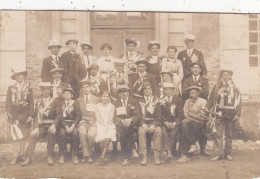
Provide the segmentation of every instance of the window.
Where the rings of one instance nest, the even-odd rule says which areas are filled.
[[[250,14],[249,17],[249,67],[260,67],[260,14]]]

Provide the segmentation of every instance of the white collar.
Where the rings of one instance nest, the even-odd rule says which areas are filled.
[[[61,79],[58,81],[54,80],[54,84],[57,86],[60,85]]]
[[[146,102],[150,101],[148,100],[153,98],[153,96],[151,95],[149,96],[144,96],[144,97],[146,101]]]
[[[193,48],[188,49],[187,47],[187,51],[189,51],[193,52]]]
[[[127,97],[124,101],[121,97],[121,100],[122,103],[125,101],[127,105],[128,99]]]
[[[200,74],[196,75],[197,79],[198,80],[200,76]],[[194,81],[195,79],[195,75],[192,75],[193,79]]]
[[[50,101],[50,96],[46,98],[43,98],[44,102],[46,101],[46,102]]]
[[[22,87],[24,83],[24,79],[21,83],[16,82],[15,85],[18,87]]]
[[[58,55],[55,55],[53,54],[51,55],[54,60],[56,60],[56,57],[59,59]]]
[[[77,51],[72,52],[71,50],[70,52],[73,56],[76,52]]]
[[[137,74],[138,73],[140,77],[142,77],[146,75],[146,71],[145,71],[141,74],[138,70]]]

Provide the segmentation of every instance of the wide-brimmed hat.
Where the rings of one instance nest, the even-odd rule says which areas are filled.
[[[123,91],[124,90],[130,91],[129,90],[129,86],[125,84],[121,84],[123,85],[118,85],[117,90],[119,93]]]
[[[24,74],[25,78],[27,76],[27,72],[25,68],[21,67],[17,67],[15,68],[11,68],[12,76],[11,74],[11,79],[15,80],[15,76],[19,74]]]
[[[71,42],[73,42],[77,44],[78,42],[78,40],[74,39],[69,39],[68,42],[67,40],[65,44],[67,45]]]
[[[49,44],[48,49],[50,49],[52,47],[57,47],[61,48],[62,46],[59,42],[55,40],[51,40]]]
[[[83,44],[82,42],[80,46],[83,48],[86,46],[90,47],[89,48],[89,49],[93,49],[93,46],[88,42],[84,42]]]
[[[159,73],[162,75],[164,74],[168,74],[172,76],[173,76],[173,73],[168,70],[163,70]]]
[[[185,89],[188,93],[190,90],[191,90],[196,89],[194,90],[201,91],[202,89],[202,88],[198,86],[194,86],[196,85],[188,87]]]
[[[135,44],[133,45],[137,46],[137,41],[133,38],[127,38],[125,41],[125,42],[126,45],[131,44]]]
[[[95,63],[91,64],[87,69],[88,71],[94,68],[95,68],[99,69],[99,65],[98,65]]]
[[[115,59],[114,62],[114,66],[124,66],[126,62],[126,60],[122,59]]]
[[[91,85],[93,83],[89,80],[83,79],[85,80],[80,81],[80,85],[81,87],[86,84]]]
[[[150,41],[148,45],[148,50],[150,50],[153,45],[159,46],[157,47],[160,48],[160,42],[156,40],[152,41]]]
[[[194,62],[192,63],[191,63],[190,67],[193,67],[195,65],[199,65],[201,69],[202,68],[203,68],[202,64],[199,62]]]
[[[188,34],[184,36],[184,41],[190,41],[188,40],[192,41],[196,40],[196,36],[192,34]]]
[[[49,82],[40,82],[39,85],[40,90],[41,89],[46,88],[53,88],[53,85]]]
[[[63,93],[67,91],[71,92],[72,95],[74,92],[74,90],[70,87],[65,87],[67,88],[63,88],[62,91]]]
[[[146,65],[147,66],[148,65],[148,61],[144,59],[139,59],[141,60],[138,60],[134,63],[137,65],[141,63]]]
[[[221,69],[220,71],[220,75],[222,75],[222,73],[227,72],[231,74],[232,77],[233,73],[233,70],[229,69]]]
[[[151,88],[152,84],[150,82],[146,81],[144,82],[143,83],[141,91],[143,91],[146,87],[150,86]]]
[[[52,74],[56,72],[64,73],[62,72],[64,71],[63,68],[61,68],[57,67],[59,68],[54,68],[50,70],[51,75]]]
[[[176,88],[176,85],[172,84],[174,83],[168,82],[164,82],[162,85],[163,88]]]

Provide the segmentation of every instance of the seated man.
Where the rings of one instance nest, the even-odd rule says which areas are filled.
[[[129,87],[126,85],[119,85],[118,87],[118,91],[120,99],[114,102],[116,103],[114,103],[116,110],[115,109],[114,122],[115,126],[116,124],[117,131],[120,135],[121,150],[123,154],[123,158],[124,158],[122,165],[125,166],[129,164],[129,160],[131,156],[132,152],[134,148],[134,138],[133,134],[135,133],[137,127],[138,121],[141,117],[140,113],[140,109],[137,101],[132,98],[129,98]]]
[[[82,118],[77,118],[76,124],[78,124],[78,128],[80,140],[81,145],[83,153],[83,157],[82,161],[83,163],[87,161],[89,164],[93,163],[92,154],[95,141],[96,133],[96,120],[95,111],[96,107],[95,106],[100,100],[99,98],[93,95],[92,95],[91,91],[92,83],[87,80],[83,80],[85,81],[81,81],[81,90],[83,94],[83,95],[78,98],[77,101],[78,104],[76,104],[77,109],[76,110],[78,114]]]
[[[172,83],[164,83],[163,86],[165,97],[160,100],[161,113],[160,114],[162,122],[163,123],[161,127],[162,128],[163,148],[164,152],[162,154],[163,161],[173,157],[172,156],[171,151],[173,151],[177,149],[173,149],[175,145],[176,141],[176,138],[179,133],[182,119],[184,118],[183,113],[183,104],[182,99],[178,96],[173,94],[175,89],[174,90],[175,85]]]
[[[30,164],[32,159],[32,155],[33,153],[38,140],[39,139],[43,137],[47,136],[47,145],[48,161],[48,165],[53,165],[54,161],[53,162],[53,158],[55,143],[56,131],[58,126],[60,122],[61,116],[57,115],[61,113],[57,110],[59,110],[58,105],[58,99],[51,97],[52,87],[51,83],[49,82],[42,82],[39,84],[40,90],[41,88],[42,97],[36,102],[36,106],[34,119],[33,124],[33,130],[31,133],[32,138],[31,136],[29,139],[29,144],[25,152],[26,154],[26,160],[22,163],[22,167]]]
[[[190,154],[196,151],[197,151],[197,147],[195,144],[196,141],[199,140],[200,149],[200,153],[203,155],[207,155],[204,150],[205,150],[207,139],[203,132],[203,127],[202,118],[199,114],[200,111],[205,108],[207,101],[204,99],[199,97],[199,92],[201,88],[197,86],[192,86],[185,89],[188,91],[190,98],[186,100],[184,107],[184,114],[185,118],[182,122],[182,129],[183,135],[182,146],[183,144],[182,151],[182,157],[177,161],[181,163],[182,163],[187,161],[191,159],[187,155]]]
[[[199,97],[200,97],[206,100],[208,99],[209,89],[209,84],[208,80],[203,78],[200,73],[201,73],[202,67],[201,63],[195,62],[191,64],[191,73],[193,74],[183,80],[183,88],[182,86],[183,91],[183,97],[184,101],[189,98],[189,95],[186,89],[191,86],[198,86],[202,88],[200,92]]]
[[[64,163],[64,154],[66,150],[66,137],[67,135],[71,136],[71,142],[72,160],[74,164],[78,164],[79,162],[78,156],[79,150],[79,134],[77,125],[76,121],[78,121],[80,117],[81,117],[79,113],[76,109],[80,109],[76,107],[75,99],[74,101],[73,98],[72,100],[74,91],[72,88],[68,87],[63,89],[63,100],[61,100],[60,105],[59,107],[62,109],[58,110],[63,114],[59,115],[62,116],[61,124],[61,128],[59,132],[60,136],[59,145],[60,150],[60,154],[59,163],[62,164]]]
[[[160,157],[160,153],[162,142],[162,134],[160,124],[161,126],[161,120],[159,115],[160,113],[160,105],[157,105],[158,101],[158,98],[154,95],[151,86],[152,85],[148,82],[144,82],[142,91],[143,91],[144,96],[139,103],[140,104],[142,117],[139,123],[138,131],[139,143],[139,152],[142,156],[143,157],[141,163],[141,165],[146,165],[147,163],[147,143],[148,137],[150,138],[151,137],[154,145],[151,145],[154,152],[154,161],[156,165],[160,165],[161,164]]]

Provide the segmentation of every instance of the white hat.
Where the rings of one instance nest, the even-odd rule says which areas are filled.
[[[42,88],[51,88],[54,86],[49,82],[40,82],[39,85],[40,90]]]
[[[48,48],[49,49],[52,47],[57,47],[61,48],[62,47],[58,41],[54,40],[50,40],[50,42]]]
[[[26,76],[27,76],[27,72],[25,68],[20,66],[19,67],[11,68],[12,76],[11,74],[11,78],[14,80],[16,79],[14,78],[17,74],[22,73]]]
[[[168,82],[164,82],[163,84],[163,88],[175,88],[175,85],[172,83]]]
[[[184,41],[191,40],[193,41],[196,40],[196,36],[192,34],[187,34],[186,36],[185,34]]]

